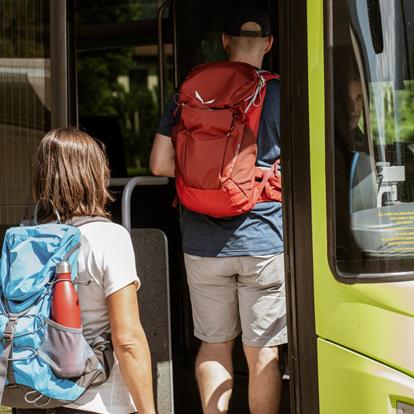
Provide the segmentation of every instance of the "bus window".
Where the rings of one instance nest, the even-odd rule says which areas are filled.
[[[157,36],[158,36],[157,17],[158,8],[161,2],[156,0],[139,1],[135,0],[107,0],[99,2],[76,1],[76,16],[77,87],[78,101],[79,125],[93,136],[103,141],[107,148],[112,177],[122,177],[149,174],[148,162],[151,145],[160,114]],[[173,86],[172,37],[171,27],[166,24],[164,32],[167,84],[167,93],[171,94]],[[170,11],[166,11],[164,21],[168,24]]]
[[[0,233],[2,237],[1,227],[18,223],[24,218],[29,218],[33,209],[31,198],[32,158],[42,136],[51,128],[51,88],[49,32],[49,0],[31,1],[14,0],[13,2],[0,1],[1,27],[0,70]]]
[[[346,0],[333,1],[333,78],[334,116],[333,128],[335,176],[334,207],[335,217],[334,259],[337,276],[345,278],[356,278],[360,280],[378,278],[409,278],[414,264],[414,44],[414,31],[413,27],[414,5],[411,1],[391,2]]]

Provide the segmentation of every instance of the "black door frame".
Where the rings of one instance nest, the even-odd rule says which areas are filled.
[[[76,82],[76,60],[74,39],[74,0],[50,0],[50,30],[51,72],[51,124],[52,128],[72,126],[77,125]]]
[[[289,345],[291,414],[319,414],[317,354],[317,339],[315,329],[315,317],[313,275],[310,160],[308,86],[307,31],[307,0],[293,0],[287,1],[279,0],[279,6],[281,80],[281,119],[282,141],[284,239],[285,247]]]

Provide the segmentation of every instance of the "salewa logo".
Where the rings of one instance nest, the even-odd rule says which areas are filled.
[[[203,104],[210,104],[214,102],[216,100],[214,99],[208,101],[204,101],[204,100],[201,96],[197,90],[195,90],[195,95],[198,100]]]

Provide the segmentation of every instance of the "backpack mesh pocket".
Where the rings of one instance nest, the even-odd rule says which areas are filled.
[[[80,376],[84,373],[87,360],[91,352],[91,350],[82,333],[82,328],[72,328],[61,325],[49,319],[45,319],[46,327],[45,336],[39,351],[39,356],[47,362],[50,366],[55,375],[61,378],[75,378]]]

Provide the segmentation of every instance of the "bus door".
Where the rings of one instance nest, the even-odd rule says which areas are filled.
[[[221,37],[225,21],[226,15],[231,12],[232,8],[236,9],[240,3],[233,0],[174,0],[174,22],[176,79],[179,86],[191,69],[198,64],[208,63],[226,59],[227,57],[222,45]],[[236,342],[234,360],[235,383],[229,412],[246,412],[248,405],[248,371],[240,340]],[[261,7],[267,10],[271,18],[271,26],[275,41],[272,50],[264,57],[263,69],[269,70],[280,74],[279,55],[280,38],[279,33],[279,1],[261,0],[256,2]],[[194,360],[200,343],[193,337],[193,332],[190,301],[187,295],[184,313],[184,331],[185,341],[184,366],[188,375],[194,371]],[[288,381],[284,381],[284,385],[281,412],[289,413],[289,398]]]
[[[308,381],[313,378],[316,385],[308,389],[320,394],[310,407],[306,405],[306,391],[299,383],[295,401],[296,412],[345,414],[354,413],[414,413],[414,361],[413,354],[414,332],[414,168],[414,30],[414,7],[412,1],[309,0],[307,4],[307,28],[308,88],[311,219],[311,258],[309,272],[313,272],[313,286],[307,282],[302,286],[296,283],[296,290],[312,288],[307,295],[314,301],[315,333],[310,335],[316,348],[311,347],[306,351],[316,359],[306,366],[305,350],[297,347],[295,367],[304,375],[298,380]],[[313,311],[307,318],[303,314],[294,321],[297,332],[312,328]],[[317,368],[317,374],[305,375],[306,368]]]

